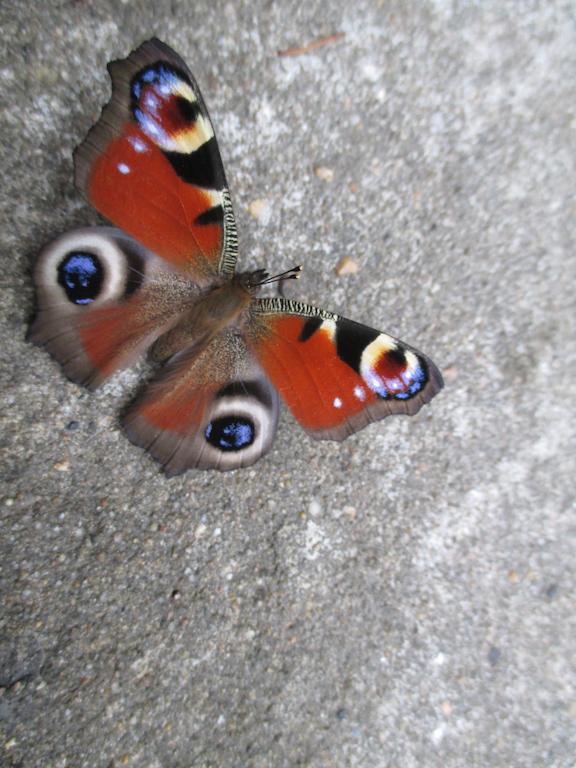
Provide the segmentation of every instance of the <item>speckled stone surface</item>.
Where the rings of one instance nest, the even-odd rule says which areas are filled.
[[[1,410],[2,427],[0,677],[0,764],[9,768],[271,768],[572,767],[576,750],[574,551],[576,249],[576,22],[573,2],[430,1],[270,2],[31,0],[0,3]],[[119,432],[116,414],[138,385],[138,371],[123,372],[94,396],[65,380],[54,361],[24,340],[34,304],[29,267],[42,243],[69,227],[99,220],[73,188],[71,154],[110,94],[105,65],[154,33],[187,59],[203,90],[218,133],[239,223],[242,264],[284,268],[302,260],[306,273],[291,294],[391,332],[429,353],[446,373],[447,389],[414,419],[391,418],[340,444],[312,442],[285,411],[273,452],[251,469],[225,475],[192,472],[170,480]],[[280,51],[339,31],[345,37],[305,55],[278,57]],[[344,256],[358,264],[356,274],[334,274]]]

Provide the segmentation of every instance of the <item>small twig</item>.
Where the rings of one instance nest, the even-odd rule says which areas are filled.
[[[339,32],[330,35],[318,38],[305,45],[298,47],[293,47],[278,51],[277,56],[295,56],[304,55],[322,46],[336,42],[344,38],[345,33]]]

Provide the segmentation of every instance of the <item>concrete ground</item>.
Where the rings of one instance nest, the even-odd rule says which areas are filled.
[[[576,752],[574,557],[576,320],[575,193],[576,20],[573,1],[481,2],[371,0],[284,2],[27,0],[0,4],[1,169],[2,547],[3,606],[0,617],[0,765],[11,768],[255,768],[572,767]],[[291,293],[400,336],[430,354],[445,372],[446,390],[414,419],[392,419],[372,426],[342,444],[313,442],[284,411],[274,451],[253,468],[224,475],[192,472],[170,480],[119,432],[116,415],[138,385],[137,371],[122,373],[94,396],[67,381],[47,354],[24,341],[34,304],[30,267],[42,243],[72,226],[99,220],[73,188],[71,154],[110,94],[105,65],[156,33],[186,58],[202,87],[218,132],[238,217],[242,264],[282,269],[303,260],[306,273]],[[277,53],[338,31],[345,35],[310,52]],[[335,266],[346,255],[358,264],[357,274],[336,275]]]

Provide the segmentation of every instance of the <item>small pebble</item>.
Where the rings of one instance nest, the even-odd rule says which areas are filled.
[[[335,273],[340,276],[342,275],[355,274],[359,271],[359,267],[358,263],[348,256],[345,256],[340,259],[335,268]]]
[[[70,466],[69,461],[68,459],[64,459],[52,465],[54,466],[52,467],[57,471],[61,472],[65,472],[69,471]]]
[[[78,430],[80,426],[80,422],[79,422],[75,420],[71,420],[66,426],[66,430],[69,431],[74,431]]]
[[[195,537],[196,538],[200,538],[204,535],[205,535],[207,531],[207,527],[204,523],[200,523],[197,527],[194,533]]]
[[[514,570],[510,570],[507,574],[507,578],[509,582],[513,583],[517,583],[519,578],[518,573]]]
[[[320,179],[328,183],[332,182],[334,178],[334,171],[328,167],[320,166],[315,166],[314,171],[315,175]]]
[[[248,209],[250,215],[264,225],[269,223],[272,213],[272,209],[269,201],[262,199],[256,199],[249,204]]]
[[[435,746],[439,746],[443,740],[445,736],[446,732],[446,726],[443,722],[434,730],[430,736],[431,740]]]
[[[312,499],[309,503],[308,512],[311,516],[315,517],[321,514],[322,509],[320,503],[316,499]]]

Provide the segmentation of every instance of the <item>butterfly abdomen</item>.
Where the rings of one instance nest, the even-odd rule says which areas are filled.
[[[234,280],[223,284],[209,291],[184,313],[180,321],[171,329],[157,340],[150,350],[151,357],[157,361],[162,361],[185,349],[194,348],[198,351],[205,347],[214,337],[225,329],[236,324],[250,303],[251,297],[238,281]]]

